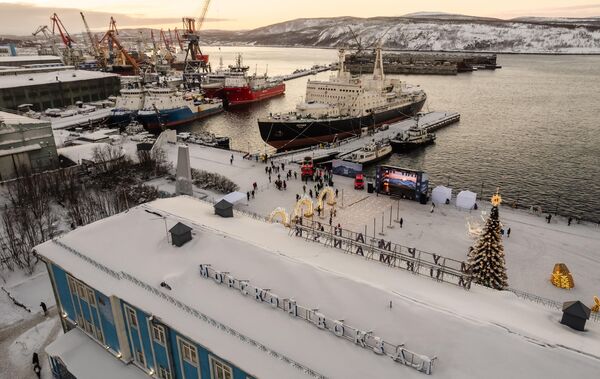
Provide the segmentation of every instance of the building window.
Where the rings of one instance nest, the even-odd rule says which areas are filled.
[[[182,356],[184,360],[194,365],[198,365],[198,359],[196,347],[190,343],[187,342],[183,340],[179,340],[180,346],[180,351]]]
[[[164,366],[159,366],[158,375],[160,379],[172,379],[171,373],[168,368],[162,367]]]
[[[77,285],[79,297],[83,300],[86,300],[87,302],[87,298],[85,288],[83,284],[79,282],[78,281]]]
[[[165,328],[161,325],[152,324],[152,331],[153,339],[157,342],[165,346],[166,346],[166,343]]]
[[[233,379],[232,368],[224,363],[215,358],[211,356],[210,358],[211,374],[211,379]]]
[[[91,290],[88,286],[87,290],[87,294],[89,302],[91,306],[96,306],[95,296],[93,290]]]
[[[134,327],[136,328],[138,327],[137,318],[136,314],[134,310],[128,307],[127,308],[127,316],[130,327]]]
[[[137,362],[141,364],[141,365],[145,365],[145,361],[144,356],[142,352],[138,350],[136,350],[136,358]]]
[[[69,288],[71,292],[72,295],[77,295],[77,288],[75,284],[75,282],[73,278],[69,276],[68,278],[67,276]]]

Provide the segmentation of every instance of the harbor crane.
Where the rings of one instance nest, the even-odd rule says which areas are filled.
[[[86,33],[88,37],[90,44],[91,48],[91,52],[100,66],[101,67],[106,67],[106,61],[104,53],[100,47],[100,43],[96,35],[94,35],[91,31],[83,13],[84,12],[80,12],[81,17],[85,27]]]
[[[35,37],[41,33],[49,44],[50,44],[51,51],[53,55],[59,55],[59,52],[55,42],[55,40],[52,34],[47,25],[40,25],[31,35]],[[47,50],[47,47],[42,48]]]
[[[52,22],[52,34],[55,35],[57,31],[65,47],[63,51],[63,59],[65,64],[77,66],[82,61],[83,55],[80,50],[75,50],[74,46],[75,42],[66,29],[66,28],[56,13],[52,13],[54,14],[49,18]]]
[[[117,36],[118,32],[115,19],[111,16],[109,27],[109,29],[100,41],[100,44],[107,43],[109,54],[109,59],[110,63],[124,66],[129,65],[131,66],[135,75],[139,74],[140,68],[138,63],[127,51],[120,42]]]
[[[171,51],[172,48],[170,42],[167,38],[165,33],[163,29],[161,29],[160,34],[160,38],[165,48],[165,53],[161,54],[165,60],[166,60],[170,63],[174,61],[175,57],[173,55]]]
[[[178,29],[177,30],[177,26],[174,30],[174,33],[181,51],[185,50],[183,42]]]
[[[189,83],[191,81],[198,79],[198,76],[211,71],[208,62],[209,56],[202,54],[199,45],[199,38],[198,33],[203,24],[210,4],[210,0],[205,0],[197,24],[195,19],[192,17],[185,17],[182,19],[183,23],[183,37],[187,42],[187,46],[184,64],[184,80]]]

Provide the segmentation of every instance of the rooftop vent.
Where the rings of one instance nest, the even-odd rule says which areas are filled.
[[[225,200],[220,201],[214,205],[215,214],[225,218],[233,217],[233,204]]]
[[[169,230],[171,237],[172,244],[178,247],[180,247],[192,239],[192,233],[191,235],[192,228],[180,222],[179,222]]]

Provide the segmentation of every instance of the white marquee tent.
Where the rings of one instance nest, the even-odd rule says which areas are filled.
[[[467,191],[462,191],[457,195],[456,200],[456,206],[460,208],[467,209],[473,209],[474,206],[476,202],[477,194],[473,192],[466,190]]]
[[[449,201],[452,197],[452,189],[444,186],[439,186],[435,187],[432,191],[432,202],[436,204],[444,204],[448,198]]]
[[[222,200],[225,200],[231,204],[235,204],[247,198],[247,194],[242,192],[236,191],[235,191],[228,194],[221,198],[216,202],[218,202]]]

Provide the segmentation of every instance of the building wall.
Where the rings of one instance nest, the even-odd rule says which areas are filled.
[[[47,265],[59,309],[59,315],[65,313],[63,319],[66,328],[77,327],[81,329],[97,342],[107,346],[117,359],[122,357],[119,353],[126,348],[119,345],[119,329],[112,315],[121,313],[125,327],[120,331],[126,335],[122,340],[127,342],[131,352],[132,362],[151,377],[177,379],[216,379],[211,366],[219,366],[224,370],[231,373],[231,379],[252,379],[253,377],[229,362],[212,353],[209,349],[185,336],[169,326],[167,322],[156,318],[131,304],[121,300],[112,303],[119,307],[119,312],[114,312],[109,297],[96,290],[52,262],[48,262]],[[158,326],[164,333],[164,337],[160,337],[160,333],[153,332],[153,326]],[[183,352],[186,344],[195,352],[190,355]],[[171,376],[162,375],[166,370]],[[102,332],[99,338],[98,329]]]
[[[7,150],[37,144],[41,145],[41,149],[27,152],[0,157],[0,181],[9,180],[21,174],[19,170],[24,166],[33,172],[41,172],[58,168],[59,162],[54,137],[50,123],[43,124],[39,123],[34,123],[30,124],[20,124],[16,125],[0,126],[0,150]]]
[[[112,95],[117,96],[120,90],[120,79],[116,76],[65,82],[59,82],[29,86],[16,87],[3,89],[0,92],[0,108],[11,109],[16,110],[19,104],[33,104],[33,110],[42,111],[49,108],[58,108],[73,105],[76,101],[91,102],[105,99]]]

